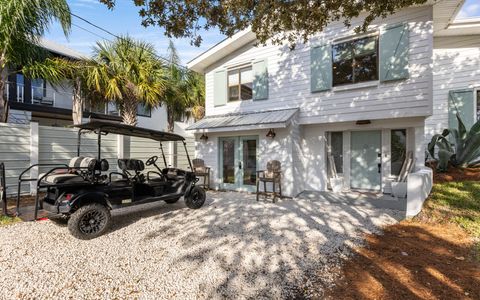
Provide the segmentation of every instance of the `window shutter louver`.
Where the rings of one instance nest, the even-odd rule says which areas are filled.
[[[449,92],[448,105],[449,124],[449,128],[458,129],[458,122],[456,118],[457,109],[461,118],[467,130],[471,128],[475,122],[475,112],[474,93],[473,89],[464,89],[462,90],[453,90]]]
[[[310,54],[311,58],[311,92],[318,92],[323,91],[330,90],[332,86],[332,60],[331,45],[324,45],[311,48]]]
[[[408,65],[409,57],[409,34],[408,23],[393,26],[388,28],[380,35],[379,44],[379,69],[380,81],[390,81],[394,80],[405,79],[409,77]]]
[[[253,76],[253,100],[263,100],[268,99],[268,74],[267,59],[261,59],[253,62],[252,66]]]
[[[214,106],[219,106],[226,105],[227,101],[227,74],[226,70],[222,70],[220,71],[216,71],[214,74]]]

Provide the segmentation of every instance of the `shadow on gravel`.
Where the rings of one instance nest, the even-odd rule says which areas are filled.
[[[111,233],[128,226],[142,219],[152,217],[160,218],[165,220],[171,218],[174,214],[172,212],[185,210],[182,214],[188,214],[189,209],[186,206],[182,197],[179,201],[173,204],[167,204],[166,202],[162,201],[141,205],[133,206],[112,211],[112,218],[110,227],[106,234]],[[212,202],[212,199],[207,199],[204,206]],[[178,216],[178,214],[174,215]]]
[[[314,296],[321,296],[323,288],[331,285],[335,276],[328,274],[332,265],[336,265],[350,251],[349,247],[360,242],[362,234],[357,232],[374,232],[381,220],[388,219],[390,223],[399,219],[400,212],[353,207],[348,203],[331,203],[327,201],[291,200],[281,200],[275,204],[261,199],[258,203],[253,195],[228,192],[226,193],[209,193],[209,204],[195,212],[194,221],[191,210],[181,210],[174,213],[160,208],[156,219],[175,217],[175,226],[161,226],[154,231],[146,233],[145,239],[180,237],[181,249],[188,249],[188,254],[181,255],[173,264],[186,265],[193,270],[200,270],[213,261],[226,275],[215,286],[205,290],[206,298],[248,298],[252,297],[283,298],[301,298],[307,296],[304,286],[315,286]],[[311,276],[319,272],[325,272],[326,276]]]

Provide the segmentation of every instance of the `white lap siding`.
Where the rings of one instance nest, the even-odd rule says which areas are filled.
[[[369,87],[344,90],[334,89],[326,92],[310,93],[310,53],[311,45],[316,45],[327,42],[353,34],[353,26],[360,24],[360,20],[354,21],[351,29],[345,28],[342,22],[333,23],[322,33],[305,44],[300,44],[291,52],[287,46],[277,46],[271,45],[255,47],[253,43],[241,48],[207,68],[206,73],[206,114],[211,115],[247,111],[258,111],[291,107],[300,107],[299,120],[300,124],[322,123],[368,119],[396,118],[411,116],[426,116],[431,114],[431,87],[432,81],[431,68],[433,40],[432,35],[432,7],[418,7],[404,10],[385,19],[380,19],[374,22],[372,29],[377,29],[390,25],[408,22],[410,35],[409,60],[409,69],[410,77],[405,80],[394,81],[387,83],[379,83]],[[261,101],[244,101],[230,102],[223,106],[214,107],[214,75],[215,71],[265,57],[268,62],[269,86],[269,98]]]
[[[462,89],[480,87],[480,35],[472,35],[470,36],[435,37],[434,42],[433,65],[433,108],[434,106],[433,115],[426,120],[426,142],[428,143],[433,135],[437,133],[441,133],[443,129],[448,128],[448,94],[450,90],[458,90]]]

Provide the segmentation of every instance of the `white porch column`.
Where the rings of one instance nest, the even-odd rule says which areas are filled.
[[[39,162],[39,124],[36,122],[30,122],[30,165],[38,164]],[[39,172],[38,167],[35,167],[30,170],[30,178],[38,178]],[[36,181],[31,181],[30,184],[30,192],[32,195],[36,194]]]
[[[425,128],[424,126],[414,127],[414,133],[415,141],[414,148],[416,160],[415,166],[417,168],[425,165],[425,152],[426,148],[425,141]]]
[[[351,156],[351,131],[344,131],[343,134],[343,170],[344,182],[344,186],[346,189],[350,189],[350,176],[351,170],[350,172]]]

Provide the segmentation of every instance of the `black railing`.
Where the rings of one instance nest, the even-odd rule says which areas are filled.
[[[3,162],[0,162],[0,200],[2,204],[2,209],[3,215],[7,216],[7,198],[6,189],[7,191],[6,183],[5,166]]]

